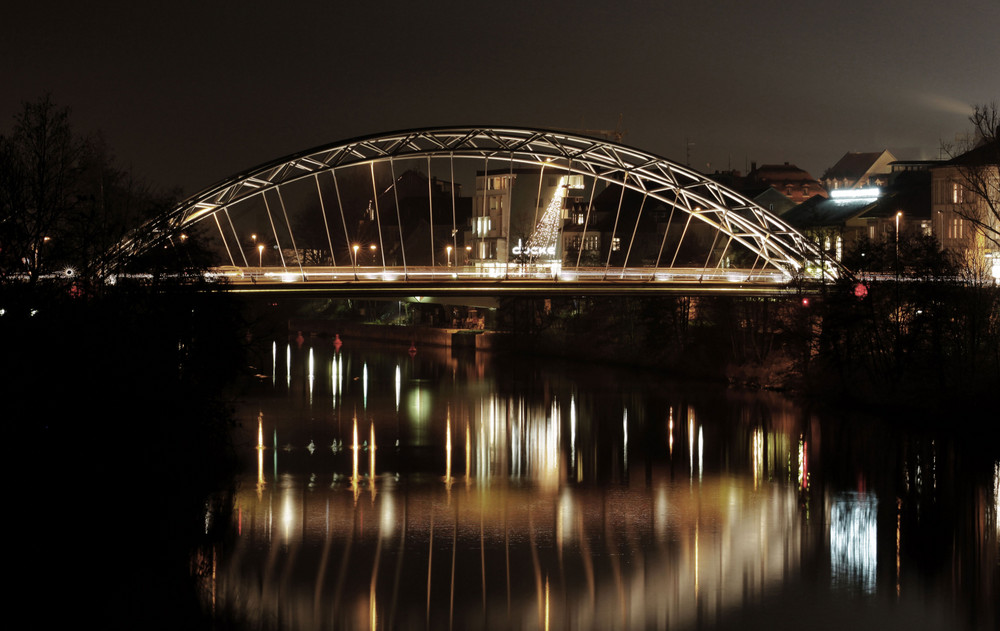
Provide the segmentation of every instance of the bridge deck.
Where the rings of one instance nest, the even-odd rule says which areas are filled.
[[[776,272],[736,269],[717,270],[632,268],[619,269],[585,268],[554,271],[550,269],[510,268],[501,272],[467,267],[358,267],[254,268],[218,268],[209,275],[228,283],[230,291],[241,292],[296,294],[338,294],[346,296],[443,296],[448,295],[501,297],[507,295],[561,296],[584,295],[764,295],[777,296],[815,290],[819,285],[795,283],[786,275]]]

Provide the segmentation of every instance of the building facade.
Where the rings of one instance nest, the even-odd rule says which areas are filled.
[[[932,210],[933,228],[942,248],[954,254],[968,272],[1000,280],[1000,140],[994,139],[989,142],[982,142],[974,148],[932,169]]]
[[[887,150],[879,152],[848,152],[832,167],[825,172],[822,179],[822,183],[828,191],[844,189],[858,189],[872,187],[881,187],[887,184],[892,170],[891,164],[897,159]]]

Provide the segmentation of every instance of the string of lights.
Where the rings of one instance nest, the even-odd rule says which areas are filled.
[[[554,258],[556,254],[556,248],[562,217],[563,201],[567,194],[567,177],[561,176],[558,185],[544,212],[527,241],[526,252],[540,252]]]

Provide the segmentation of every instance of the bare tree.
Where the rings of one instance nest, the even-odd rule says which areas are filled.
[[[0,135],[0,281],[27,280],[33,286],[41,276],[63,266],[74,268],[78,276],[73,280],[80,288],[96,289],[123,261],[112,255],[128,231],[147,219],[164,213],[172,203],[172,193],[155,191],[128,171],[118,167],[110,150],[99,135],[79,135],[70,126],[68,109],[57,107],[47,94],[36,101],[24,104],[9,135]]]
[[[85,142],[74,134],[70,126],[68,109],[57,107],[47,94],[35,102],[24,104],[22,112],[16,116],[13,131],[9,136],[0,136],[0,252],[0,275],[7,277],[15,275],[26,276],[32,285],[46,269],[50,252],[60,246],[58,238],[67,231],[67,219],[77,200],[76,186],[80,160],[85,150]]]
[[[973,126],[973,135],[967,143],[944,147],[946,154],[951,158],[945,165],[952,168],[952,182],[956,185],[954,201],[954,212],[972,224],[977,232],[996,249],[1000,249],[1000,109],[995,101],[988,104],[976,106],[970,120]]]

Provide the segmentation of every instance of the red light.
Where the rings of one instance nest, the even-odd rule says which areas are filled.
[[[863,299],[867,294],[867,290],[866,286],[862,283],[858,283],[854,288],[853,294],[858,298]]]
[[[802,304],[804,307],[808,307],[810,305],[809,298],[802,298]]]

